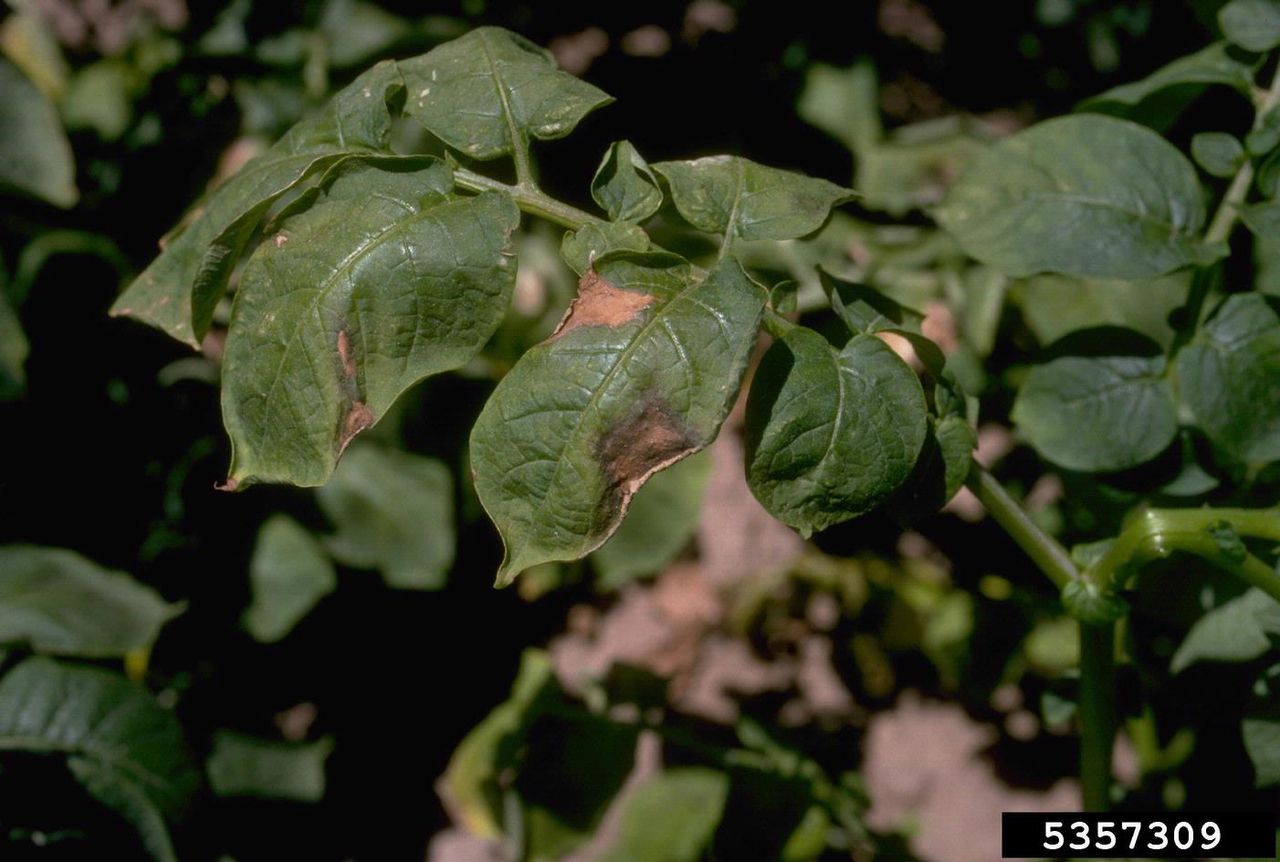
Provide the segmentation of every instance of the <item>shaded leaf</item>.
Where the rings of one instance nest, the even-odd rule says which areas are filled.
[[[477,495],[502,535],[506,552],[497,580],[502,586],[524,569],[543,562],[577,559],[599,547],[615,531],[635,491],[653,474],[712,442],[736,395],[754,340],[766,293],[730,258],[701,280],[687,263],[673,255],[616,253],[599,260],[580,283],[579,294],[552,338],[526,353],[492,394],[472,431],[471,452]]]
[[[351,155],[378,151],[386,147],[392,119],[387,103],[402,86],[394,63],[386,62],[373,67],[333,97],[318,114],[297,124],[268,151],[250,161],[225,183],[207,195],[163,245],[162,253],[133,281],[112,307],[111,314],[133,316],[197,348],[239,256],[245,249],[259,222],[279,199],[309,177]]]
[[[452,754],[447,768],[437,784],[437,791],[452,817],[471,833],[484,838],[495,838],[502,835],[503,810],[498,778],[514,764],[519,748],[519,741],[527,727],[553,697],[556,691],[552,667],[547,653],[527,649],[521,657],[520,667],[509,698],[497,707],[468,733]]]
[[[1240,208],[1241,219],[1250,230],[1261,240],[1273,240],[1280,237],[1280,201],[1269,201]]]
[[[389,586],[400,588],[435,589],[443,586],[454,559],[455,545],[452,479],[446,467],[438,461],[365,443],[349,450],[330,479],[317,493],[318,503],[337,528],[336,534],[326,540],[326,546],[335,558],[351,566],[378,569]]]
[[[746,413],[747,478],[752,491],[769,512],[804,535],[856,517],[876,507],[910,476],[928,433],[926,404],[919,380],[902,359],[882,341],[870,335],[856,335],[838,352],[814,331],[797,327],[775,342],[763,358],[753,380]]]
[[[1218,20],[1223,33],[1229,41],[1249,51],[1260,53],[1269,51],[1280,44],[1280,4],[1272,0],[1231,0],[1218,11]]]
[[[847,69],[839,69],[819,63],[812,63],[807,70],[804,87],[797,104],[797,112],[804,121],[820,129],[841,142],[850,150],[861,155],[871,148],[882,136],[879,108],[879,98],[875,70],[871,62],[864,60]]]
[[[110,571],[69,550],[29,546],[0,547],[0,644],[23,644],[38,652],[99,658],[122,657],[131,652],[150,649],[163,625],[182,609],[165,602],[155,591],[121,572]]]
[[[937,214],[942,225],[955,236],[970,255],[1010,275],[1025,276],[1047,271],[1094,278],[1134,279],[1154,277],[1188,265],[1208,263],[1225,253],[1225,247],[1201,245],[1198,234],[1205,216],[1201,190],[1192,164],[1168,142],[1145,127],[1117,118],[1077,114],[1047,121],[993,145],[960,179]]]
[[[1226,85],[1247,96],[1252,93],[1255,62],[1245,62],[1232,56],[1226,43],[1218,42],[1190,55],[1174,61],[1141,80],[1113,88],[1085,101],[1082,107],[1092,109],[1110,103],[1135,105],[1158,92],[1173,87],[1191,85]]]
[[[854,197],[853,191],[824,180],[766,166],[735,156],[713,156],[689,161],[672,161],[657,163],[652,166],[669,184],[676,209],[691,224],[701,230],[724,234],[728,243],[734,240],[779,240],[797,238],[818,230],[827,219],[833,207]]]
[[[600,862],[699,862],[709,844],[722,815],[728,793],[728,777],[723,773],[706,768],[688,767],[666,770],[639,787],[627,801],[619,822],[617,837],[600,858]]]
[[[0,126],[5,132],[0,138],[0,189],[7,188],[41,199],[59,207],[68,208],[76,203],[79,194],[75,186],[75,169],[72,151],[53,105],[19,69],[7,60],[0,58]]]
[[[625,518],[611,538],[591,555],[592,564],[599,576],[599,587],[613,590],[634,578],[658,572],[677,557],[696,533],[703,495],[711,468],[710,458],[700,452],[657,474],[638,491]]]
[[[1236,462],[1261,465],[1280,458],[1280,387],[1275,386],[1280,377],[1280,316],[1263,295],[1254,293],[1229,296],[1188,344],[1178,353],[1176,363],[1181,401],[1216,447]]]
[[[595,87],[557,69],[552,54],[518,35],[498,27],[481,27],[436,48],[424,56],[399,63],[406,88],[405,113],[449,145],[476,159],[489,160],[524,148],[530,139],[551,140],[569,135],[586,114],[611,102],[612,98]]]
[[[314,742],[290,743],[261,739],[229,731],[217,731],[214,736],[212,752],[206,766],[210,786],[217,795],[225,797],[255,797],[285,799],[303,802],[316,802],[323,798],[325,791],[325,763],[333,747],[332,740],[326,738]]]
[[[949,186],[990,145],[987,140],[967,129],[962,118],[946,118],[897,129],[885,143],[868,148],[858,156],[855,181],[860,203],[869,208],[882,210],[900,218],[912,210],[935,206],[942,201]]]
[[[1063,357],[1033,368],[1018,391],[1011,418],[1031,445],[1045,458],[1069,469],[1091,472],[1124,470],[1154,458],[1172,442],[1178,430],[1172,390],[1164,374],[1164,359],[1126,356],[1080,357]]]
[[[973,428],[963,416],[953,414],[939,417],[929,416],[927,436],[911,475],[894,493],[890,504],[893,510],[908,520],[924,517],[938,511],[951,500],[964,484],[971,470],[977,438]]]
[[[262,480],[315,486],[326,482],[341,452],[355,435],[373,425],[404,390],[426,376],[455,368],[470,360],[491,336],[507,310],[515,274],[510,237],[520,216],[509,196],[494,191],[463,199],[451,196],[451,172],[441,163],[399,159],[376,169],[353,161],[331,174],[315,205],[283,221],[276,236],[263,243],[246,264],[236,297],[223,368],[222,414],[233,443],[230,488]]]
[[[1191,153],[1196,162],[1210,175],[1223,178],[1231,177],[1244,161],[1246,156],[1243,144],[1233,135],[1223,132],[1202,132],[1193,136],[1191,143]]]
[[[393,45],[408,34],[412,28],[407,20],[386,11],[373,3],[362,0],[327,0],[317,28],[327,42],[329,64],[336,68],[344,68],[354,66],[386,53]]]
[[[1242,723],[1242,733],[1245,748],[1254,766],[1255,786],[1264,787],[1280,783],[1280,666],[1272,666],[1256,684]]]
[[[133,824],[154,858],[166,862],[175,858],[161,824],[181,812],[199,784],[199,775],[187,757],[181,729],[175,717],[146,692],[117,674],[97,668],[66,665],[38,656],[24,661],[0,679],[0,749],[67,756],[68,766],[89,792]]]
[[[1261,656],[1272,647],[1271,637],[1280,638],[1280,603],[1257,588],[1251,589],[1206,612],[1188,631],[1171,660],[1170,669],[1172,673],[1178,673],[1197,661],[1245,662]]]
[[[596,172],[591,184],[592,197],[608,214],[612,221],[640,222],[654,214],[662,204],[664,197],[657,178],[647,163],[630,142],[624,140],[611,144]]]
[[[602,224],[586,224],[576,231],[566,233],[562,242],[561,255],[567,264],[580,276],[587,274],[595,260],[612,251],[623,251],[644,252],[650,248],[649,236],[640,228],[630,223]]]
[[[11,305],[3,289],[0,289],[0,402],[15,397],[25,389],[25,365],[29,350],[29,345],[17,314]]]
[[[249,570],[253,599],[244,616],[244,625],[256,640],[273,643],[286,636],[317,602],[336,588],[336,577],[333,566],[311,534],[295,521],[285,515],[277,514],[269,518],[260,530],[250,563]]]

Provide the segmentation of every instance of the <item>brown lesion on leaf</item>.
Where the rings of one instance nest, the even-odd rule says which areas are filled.
[[[337,444],[337,455],[341,455],[355,436],[373,425],[376,420],[372,410],[363,401],[354,401],[344,417]]]
[[[572,301],[565,315],[551,336],[552,340],[575,328],[583,326],[601,326],[618,327],[630,321],[655,301],[655,297],[649,294],[619,288],[593,270],[589,270],[580,280],[577,297]]]
[[[618,511],[624,510],[632,495],[654,474],[702,448],[704,443],[660,393],[650,392],[643,396],[626,415],[601,437],[596,447],[596,456],[613,490],[613,501]]]
[[[362,399],[357,380],[358,369],[349,333],[345,326],[338,329],[336,340],[336,351],[340,367],[342,389],[350,403],[338,429],[336,452],[339,457],[355,436],[373,425],[376,420],[374,413]]]

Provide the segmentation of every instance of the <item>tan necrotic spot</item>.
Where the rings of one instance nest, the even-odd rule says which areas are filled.
[[[652,295],[618,288],[593,270],[587,272],[579,282],[578,295],[570,305],[563,319],[550,337],[554,339],[573,329],[584,326],[599,326],[618,327],[632,320],[642,311],[655,301]]]
[[[623,507],[650,476],[698,450],[703,443],[660,394],[652,393],[643,397],[629,414],[611,428],[599,441],[596,451],[598,461],[616,491],[618,506]]]

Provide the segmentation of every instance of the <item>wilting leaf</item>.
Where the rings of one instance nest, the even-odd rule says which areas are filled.
[[[1256,787],[1266,787],[1280,782],[1280,666],[1273,666],[1258,681],[1242,722],[1242,731],[1245,748],[1254,766]]]
[[[25,364],[29,350],[29,345],[17,314],[10,304],[4,290],[0,287],[0,401],[6,400],[15,396],[22,391],[25,385]]]
[[[335,558],[351,566],[379,569],[389,587],[435,589],[443,586],[455,552],[452,480],[446,467],[438,461],[404,452],[366,444],[357,446],[347,453],[327,484],[316,494],[320,505],[338,530],[325,544]]]
[[[704,768],[687,767],[665,770],[637,789],[628,800],[621,817],[616,838],[600,858],[601,862],[697,862],[702,859],[723,813],[728,791],[728,778],[724,773]]]
[[[727,240],[779,240],[797,238],[816,231],[827,219],[833,207],[854,197],[852,191],[824,180],[766,166],[735,156],[714,156],[688,161],[670,161],[653,164],[653,168],[668,181],[676,208],[685,219],[700,230],[724,234]]]
[[[228,731],[218,731],[214,736],[213,750],[206,766],[210,786],[217,795],[227,797],[244,796],[283,799],[305,802],[318,802],[325,794],[325,763],[334,746],[330,739],[299,743],[289,743],[256,738]]]
[[[1113,355],[1109,357],[1063,357],[1032,369],[1019,391],[1011,417],[1034,448],[1047,459],[1069,469],[1084,471],[1112,471],[1130,468],[1154,458],[1172,442],[1178,429],[1171,387],[1164,375],[1164,359]]]
[[[1232,459],[1246,464],[1263,464],[1280,459],[1280,373],[1280,316],[1261,293],[1230,295],[1177,357],[1180,399],[1215,446]]]
[[[775,342],[763,359],[753,381],[746,414],[747,478],[752,491],[769,512],[804,535],[856,517],[876,507],[910,476],[927,434],[927,407],[919,380],[902,359],[881,340],[870,335],[856,335],[838,352],[814,331],[797,327]]]
[[[1193,158],[1208,174],[1222,178],[1231,177],[1244,161],[1246,157],[1244,146],[1234,135],[1224,132],[1201,132],[1192,137],[1191,150]]]
[[[449,145],[481,161],[492,159],[524,147],[530,139],[552,140],[568,135],[588,113],[612,101],[611,97],[589,84],[557,69],[550,53],[518,35],[496,27],[481,27],[438,47],[423,56],[399,63],[406,88],[405,113]]]
[[[640,222],[654,214],[661,205],[664,197],[656,176],[647,163],[630,142],[624,140],[612,144],[606,153],[592,181],[591,188],[593,198],[608,214],[612,221]]]
[[[1118,118],[1079,114],[1047,121],[993,145],[952,188],[937,217],[972,256],[1012,276],[1027,276],[1046,271],[1093,278],[1132,279],[1154,277],[1188,265],[1208,263],[1225,253],[1225,247],[1201,245],[1199,235],[1205,214],[1199,182],[1192,164],[1168,142],[1145,127]]]
[[[635,491],[653,474],[712,442],[732,403],[753,345],[765,295],[730,258],[701,281],[686,262],[672,255],[616,253],[597,260],[594,271],[582,277],[577,298],[552,338],[526,353],[493,393],[472,430],[471,457],[478,496],[503,537],[506,552],[497,583],[508,584],[520,571],[539,563],[580,558],[603,544],[619,524]]]
[[[38,652],[99,658],[123,656],[130,652],[148,649],[154,643],[162,626],[181,609],[164,601],[155,591],[120,572],[112,572],[73,552],[64,549],[23,546],[0,547],[0,644],[23,644]]]
[[[254,599],[244,615],[244,624],[255,639],[264,642],[273,642],[283,639],[320,599],[331,592],[336,587],[336,577],[333,566],[311,534],[299,524],[284,515],[277,514],[271,517],[260,530],[250,563],[250,577]]]
[[[469,362],[493,333],[507,310],[515,273],[510,238],[520,216],[509,196],[493,191],[466,199],[451,196],[451,172],[441,163],[397,160],[376,168],[351,161],[330,176],[317,204],[283,221],[277,234],[263,243],[246,264],[236,297],[223,368],[223,416],[234,446],[229,486],[258,481],[281,481],[301,485],[324,484],[350,439],[376,422],[405,389],[425,377]]]
[[[703,494],[711,467],[710,457],[699,453],[656,475],[638,491],[624,520],[610,539],[592,554],[591,561],[599,576],[601,588],[613,589],[634,578],[657,572],[673,560],[690,541],[697,529]]]
[[[1226,85],[1247,96],[1251,94],[1253,86],[1253,72],[1256,64],[1244,62],[1232,56],[1226,44],[1218,42],[1195,53],[1172,62],[1142,80],[1113,88],[1087,100],[1082,107],[1091,109],[1111,103],[1135,105],[1157,92],[1173,87],[1191,85]]]
[[[333,97],[319,114],[298,124],[268,151],[249,162],[228,181],[208,195],[188,216],[188,223],[168,238],[161,253],[115,302],[111,314],[133,316],[194,347],[198,347],[235,264],[262,218],[285,193],[297,187],[304,179],[349,156],[385,149],[392,119],[387,103],[402,86],[394,63],[388,62],[375,66]]]
[[[1189,630],[1172,659],[1170,671],[1176,674],[1197,661],[1246,662],[1263,655],[1272,645],[1272,638],[1280,639],[1280,603],[1257,588],[1253,588],[1204,614]]]
[[[509,699],[497,707],[467,734],[451,757],[447,768],[437,785],[438,793],[452,817],[478,837],[493,838],[502,835],[502,802],[498,786],[499,776],[514,764],[519,748],[519,740],[527,727],[556,692],[553,672],[549,657],[541,651],[526,650],[521,659],[520,668]]]
[[[566,233],[561,246],[561,255],[567,264],[580,276],[585,275],[591,268],[593,262],[607,253],[620,250],[642,252],[651,248],[648,236],[641,228],[629,223],[611,223],[607,224],[588,224],[574,232]]]
[[[66,665],[38,656],[23,662],[0,679],[0,749],[66,756],[69,768],[91,794],[133,824],[152,858],[166,862],[176,859],[163,824],[181,812],[199,784],[199,776],[186,755],[181,728],[174,716],[147,693],[118,674],[96,668]]]
[[[0,58],[0,129],[5,130],[0,137],[0,190],[6,187],[64,208],[72,207],[79,197],[74,183],[75,171],[72,152],[54,107],[38,89],[10,62]]]
[[[1280,5],[1273,0],[1231,0],[1218,12],[1218,20],[1223,33],[1229,41],[1249,51],[1261,53],[1269,51],[1280,44]]]

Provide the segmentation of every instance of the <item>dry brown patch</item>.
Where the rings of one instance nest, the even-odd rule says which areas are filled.
[[[583,326],[601,326],[618,327],[628,322],[655,301],[652,295],[618,288],[592,270],[586,273],[579,282],[578,295],[571,303],[563,319],[552,334],[552,340],[571,330]]]

